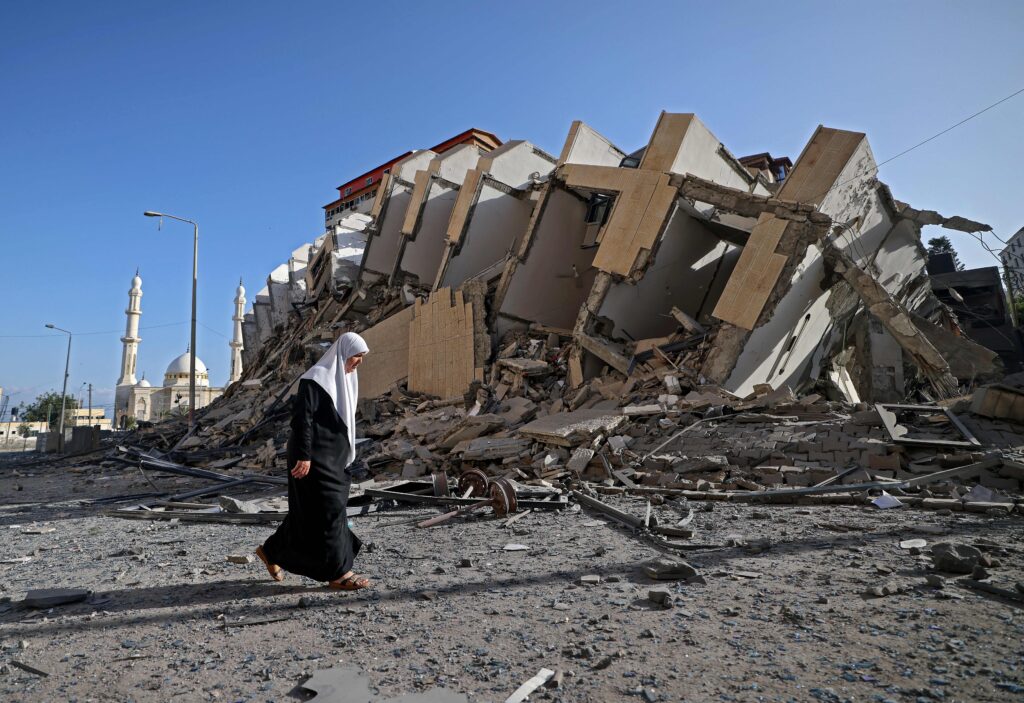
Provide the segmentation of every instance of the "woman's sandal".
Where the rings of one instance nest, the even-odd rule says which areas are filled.
[[[363,589],[370,585],[370,581],[366,578],[353,573],[346,577],[328,582],[327,586],[329,589],[351,591]]]
[[[256,556],[264,563],[272,579],[278,582],[284,581],[283,569],[280,566],[270,563],[261,545],[255,551]]]

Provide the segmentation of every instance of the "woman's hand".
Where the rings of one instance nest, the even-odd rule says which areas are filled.
[[[300,461],[302,460],[296,462],[295,466],[291,470],[291,475],[296,479],[301,479],[307,475],[311,468],[311,461]]]

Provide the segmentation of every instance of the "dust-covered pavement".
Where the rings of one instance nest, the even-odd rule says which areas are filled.
[[[290,575],[283,584],[271,582],[259,562],[236,566],[226,556],[251,554],[270,527],[123,520],[101,515],[94,498],[152,490],[149,480],[170,491],[205,485],[200,481],[118,469],[0,462],[2,552],[0,623],[0,698],[12,701],[276,701],[309,699],[298,686],[314,671],[344,663],[363,668],[382,699],[435,687],[465,694],[471,701],[501,701],[543,667],[564,673],[558,688],[540,688],[529,700],[598,701],[637,700],[1024,701],[1024,614],[1020,603],[964,588],[948,573],[941,589],[927,584],[933,544],[950,542],[980,546],[993,584],[1012,589],[1024,579],[1021,517],[838,506],[776,506],[694,503],[693,544],[720,545],[686,555],[707,583],[655,582],[640,567],[661,554],[626,530],[584,510],[530,513],[509,527],[494,518],[462,519],[426,531],[402,522],[435,510],[402,508],[354,518],[355,530],[375,548],[359,556],[356,567],[374,581],[373,589],[356,593],[328,592],[313,582]],[[40,611],[20,604],[27,590],[53,587],[84,588],[93,592],[85,601]],[[646,500],[615,495],[603,500],[642,516]],[[669,589],[670,608],[650,602],[650,590]],[[670,502],[654,509],[667,525],[680,510]],[[928,541],[919,555],[899,544],[912,537]],[[873,597],[868,590],[888,584],[893,595]],[[15,661],[48,674],[41,676],[14,665]]]

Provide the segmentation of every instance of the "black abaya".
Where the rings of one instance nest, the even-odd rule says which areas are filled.
[[[351,480],[344,468],[350,447],[347,431],[327,393],[312,380],[302,379],[294,400],[290,439],[287,449],[289,513],[277,530],[262,546],[268,560],[288,571],[320,581],[332,581],[349,572],[362,543],[347,527],[346,508]],[[311,460],[311,469],[305,477],[296,480],[290,473],[296,461]]]

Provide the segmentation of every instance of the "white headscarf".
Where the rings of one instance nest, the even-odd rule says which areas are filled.
[[[345,372],[346,361],[357,354],[366,353],[370,350],[362,337],[355,333],[349,332],[344,334],[334,343],[317,363],[300,377],[314,382],[326,392],[332,400],[339,416],[346,426],[349,440],[349,453],[345,460],[345,466],[351,464],[356,455],[355,417],[358,397],[358,386],[357,369],[350,373]]]

